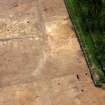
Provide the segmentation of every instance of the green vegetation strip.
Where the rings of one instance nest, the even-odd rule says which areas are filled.
[[[79,40],[80,44],[85,56],[86,60],[88,64],[89,69],[94,83],[97,86],[102,86],[105,81],[105,73],[103,72],[102,67],[97,59],[96,54],[96,50],[95,43],[96,43],[94,39],[92,38],[95,37],[91,34],[94,34],[88,31],[86,31],[86,30],[85,26],[86,27],[82,18],[81,17],[81,8],[79,8],[77,2],[79,0],[65,0],[65,3],[67,7],[68,12],[73,23],[75,30],[77,34],[77,36]]]

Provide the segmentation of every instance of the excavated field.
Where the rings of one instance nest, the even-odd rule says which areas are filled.
[[[0,0],[0,105],[105,105],[105,90],[95,87],[91,79],[89,71],[78,41],[71,22],[70,20],[63,0],[46,0],[48,1],[42,0]]]

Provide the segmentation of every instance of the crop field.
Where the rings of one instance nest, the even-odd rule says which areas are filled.
[[[105,17],[105,0],[65,0],[66,5],[71,19],[73,23],[78,38],[82,49],[84,53],[87,63],[89,67],[90,71],[93,81],[94,82],[96,86],[103,86],[103,85],[105,82]]]

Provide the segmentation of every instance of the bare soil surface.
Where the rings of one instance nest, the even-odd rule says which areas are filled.
[[[65,5],[63,0],[46,0],[48,1],[42,0],[0,0],[0,105],[105,105],[105,90],[100,88],[96,88],[93,83],[87,66],[78,41],[71,22],[68,15]]]

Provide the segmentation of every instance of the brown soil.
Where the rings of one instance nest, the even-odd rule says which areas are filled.
[[[83,55],[72,25],[65,7],[63,0],[46,0],[48,1],[42,0],[0,0],[0,105],[104,105],[105,99],[105,90],[95,87],[91,79],[90,74]]]

